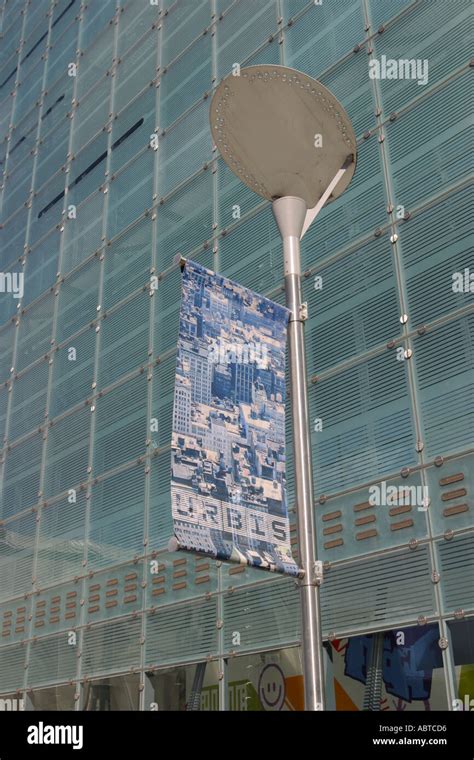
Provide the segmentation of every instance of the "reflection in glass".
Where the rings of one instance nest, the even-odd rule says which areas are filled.
[[[218,664],[214,661],[201,663],[145,673],[149,689],[145,693],[150,696],[150,700],[146,699],[145,709],[164,711],[211,711],[219,709]]]
[[[299,647],[290,648],[228,659],[228,709],[232,711],[288,711],[303,710],[304,704],[304,696],[301,657]]]
[[[474,711],[474,619],[469,619],[465,620],[453,621],[448,623],[451,637],[451,643],[455,668],[455,681],[457,692],[452,708],[457,711]]]
[[[75,702],[74,697],[76,689],[74,685],[64,685],[55,687],[57,686],[27,692],[27,697],[25,705],[25,710],[40,710],[69,711],[75,709]]]
[[[446,693],[441,650],[438,643],[439,637],[439,627],[435,624],[394,630],[343,639],[331,640],[329,649],[332,666],[334,693],[336,710],[402,711],[447,710]]]
[[[114,677],[90,681],[85,684],[83,688],[83,696],[82,709],[85,711],[104,711],[139,710],[139,677],[136,673],[131,675]]]

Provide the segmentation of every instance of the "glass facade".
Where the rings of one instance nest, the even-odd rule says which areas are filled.
[[[293,580],[184,554],[169,554],[166,547],[172,531],[169,493],[171,424],[180,292],[178,252],[284,304],[281,244],[270,206],[231,175],[212,144],[207,114],[213,87],[238,64],[285,64],[315,76],[341,100],[358,137],[358,166],[349,190],[323,211],[303,240],[304,294],[310,315],[306,327],[318,552],[326,567],[322,598],[329,707],[362,710],[373,652],[405,647],[405,665],[395,664],[399,687],[385,674],[380,709],[438,709],[474,698],[474,373],[473,242],[472,5],[468,0],[51,0],[0,0],[0,477],[0,701],[22,700],[27,709],[101,710],[204,709],[302,709],[299,596]],[[370,77],[370,60],[428,61],[428,79]],[[289,498],[294,503],[294,478],[289,450]]]

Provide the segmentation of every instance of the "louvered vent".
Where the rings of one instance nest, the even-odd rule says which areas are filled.
[[[112,622],[102,625],[93,626],[84,632],[82,663],[83,673],[98,675],[102,673],[124,671],[140,664],[140,649],[141,621],[137,619],[129,619],[120,621]]]
[[[169,664],[196,659],[204,659],[209,655],[217,653],[217,638],[218,630],[216,626],[217,614],[216,597],[207,600],[160,609],[153,613],[148,614],[146,624],[146,661],[148,665]]]
[[[437,547],[441,565],[440,570],[442,582],[444,611],[449,614],[453,614],[456,610],[472,611],[474,607],[474,534],[470,533],[466,535],[458,535],[449,541],[444,540],[437,543]]]
[[[67,681],[75,677],[77,666],[77,647],[69,644],[67,635],[62,635],[43,638],[37,640],[31,644],[28,674],[28,685],[44,685]]]
[[[18,689],[23,686],[24,674],[24,668],[26,653],[26,647],[19,644],[10,646],[0,647],[0,664],[1,682],[0,691],[4,693]]]
[[[374,629],[416,620],[422,615],[432,615],[435,611],[435,601],[427,546],[422,546],[413,551],[407,549],[403,552],[365,560],[331,568],[326,574],[322,590],[321,602],[324,634],[334,633],[339,637],[354,631],[370,628]]]
[[[241,588],[230,594],[226,594],[224,598],[224,644],[226,651],[243,651],[262,646],[272,646],[288,644],[299,640],[299,592],[294,581],[287,579],[276,579],[259,586],[247,589]],[[240,634],[240,645],[235,644],[235,632]]]

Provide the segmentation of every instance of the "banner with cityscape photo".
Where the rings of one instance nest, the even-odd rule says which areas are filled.
[[[286,308],[191,261],[186,261],[182,278],[182,296],[178,344],[173,417],[171,491],[175,547],[208,555],[220,559],[296,576],[300,571],[291,555],[289,523],[287,509],[285,458],[285,347],[289,313]]]

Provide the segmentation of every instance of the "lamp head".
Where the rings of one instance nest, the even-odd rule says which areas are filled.
[[[348,168],[334,189],[330,199],[337,198],[346,189],[355,171],[357,149],[355,135],[350,120],[342,106],[329,90],[312,77],[287,67],[271,65],[258,65],[240,69],[239,75],[229,74],[218,86],[211,101],[210,120],[213,139],[227,165],[249,188],[268,200],[289,196],[302,198],[309,209],[315,206],[338,171],[345,163]]]

